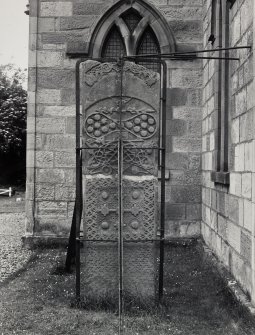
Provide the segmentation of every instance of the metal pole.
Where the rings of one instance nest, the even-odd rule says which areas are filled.
[[[159,302],[161,302],[163,296],[164,274],[164,246],[165,224],[165,167],[166,145],[166,104],[167,74],[167,66],[165,61],[162,61],[163,81],[162,104],[162,141],[161,145],[163,149],[161,152],[161,211],[160,234],[160,255],[159,278]]]
[[[121,69],[120,74],[120,98],[119,121],[119,126],[120,130],[119,134],[118,151],[118,188],[119,210],[119,220],[118,243],[119,265],[119,334],[123,333],[122,332],[123,326],[123,321],[122,317],[123,313],[123,193],[123,184],[122,186],[123,180],[123,152],[122,129],[122,116],[123,100],[122,102],[123,96],[123,69],[124,63],[122,57],[120,60],[120,65]]]
[[[80,298],[80,231],[81,209],[82,192],[81,187],[82,183],[81,158],[81,153],[79,149],[80,145],[80,65],[82,62],[82,60],[78,60],[76,64],[76,204],[77,204],[75,208],[76,212],[76,225],[75,229],[76,243],[76,254],[75,252],[76,260],[76,298],[79,302]]]

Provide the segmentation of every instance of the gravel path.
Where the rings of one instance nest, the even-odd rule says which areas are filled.
[[[7,279],[12,275],[24,267],[30,258],[33,252],[22,247],[21,237],[24,235],[25,223],[25,210],[24,201],[21,197],[21,201],[17,201],[18,196],[11,198],[0,198],[0,284]]]

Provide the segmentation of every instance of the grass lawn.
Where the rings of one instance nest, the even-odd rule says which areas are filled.
[[[164,306],[160,308],[150,306],[146,311],[138,309],[126,312],[124,320],[124,334],[133,335],[147,334],[164,335],[162,334],[181,335],[245,335],[255,334],[255,327],[251,319],[235,304],[227,293],[222,281],[214,271],[208,259],[204,257],[198,245],[166,247],[165,285],[165,297]],[[65,254],[63,250],[39,250],[26,268],[0,286],[0,334],[43,334],[60,334],[111,335],[118,334],[118,318],[115,311],[106,311],[79,309],[71,306],[74,300],[75,278],[73,274],[64,274],[57,270],[64,264]]]

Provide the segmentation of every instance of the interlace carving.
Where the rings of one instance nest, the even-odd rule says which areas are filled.
[[[157,147],[155,142],[133,142],[125,141],[123,148],[123,173],[130,175],[139,175],[146,174],[157,175],[157,166],[155,165],[156,149],[152,149]],[[118,173],[118,141],[113,141],[104,143],[102,142],[88,141],[87,144],[90,149],[85,151],[84,164],[87,174],[100,174],[113,175]]]
[[[84,232],[87,239],[117,239],[118,235],[118,185],[117,180],[110,178],[99,178],[95,179],[86,179],[85,190],[85,221]],[[123,192],[124,196],[123,205],[124,231],[123,235],[124,239],[153,239],[155,236],[156,208],[156,202],[157,196],[155,184],[155,179],[139,182],[127,180],[123,180]]]
[[[121,68],[117,63],[101,63],[92,61],[90,65],[84,66],[84,81],[88,86],[92,86],[99,81],[105,76],[109,74],[109,73],[113,71],[120,74]],[[152,87],[159,79],[159,74],[152,71],[146,68],[141,65],[136,64],[132,62],[125,62],[123,68],[123,72],[128,72],[138,77],[145,82],[148,87]]]

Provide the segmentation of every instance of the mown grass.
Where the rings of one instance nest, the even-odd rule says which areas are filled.
[[[210,263],[204,259],[197,245],[185,247],[181,246],[175,247],[171,246],[167,247],[166,257],[164,301],[161,306],[149,303],[143,306],[129,304],[125,311],[123,329],[123,334],[134,335],[161,335],[165,334],[178,335],[246,335],[255,334],[255,328],[252,322],[247,316],[232,300],[228,295],[222,281],[212,269]],[[110,304],[106,305],[87,304],[80,309],[74,304],[75,290],[75,279],[74,274],[69,274],[59,270],[63,267],[65,254],[63,250],[46,250],[38,252],[37,257],[32,260],[25,271],[19,272],[17,276],[1,285],[0,290],[1,297],[0,308],[0,334],[23,334],[30,335],[62,334],[111,335],[118,334],[118,318],[116,306]]]

